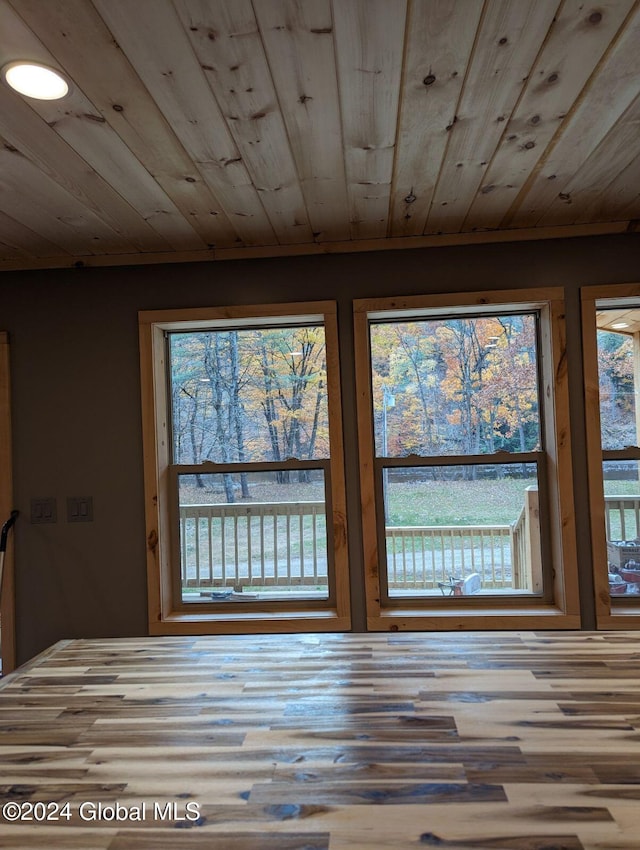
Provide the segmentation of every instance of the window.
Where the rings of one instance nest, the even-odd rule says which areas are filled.
[[[334,304],[313,304],[140,314],[144,394],[153,399],[145,418],[145,444],[157,462],[147,464],[150,622],[157,633],[199,622],[204,630],[234,630],[250,621],[253,628],[348,629],[349,615],[340,401]]]
[[[582,290],[587,412],[587,438],[597,623],[605,627],[627,626],[640,622],[640,448],[640,406],[638,398],[640,387],[640,287],[632,286],[588,287]]]
[[[485,627],[514,612],[576,624],[575,541],[565,526],[571,503],[570,458],[561,445],[559,426],[567,418],[565,377],[557,366],[563,359],[561,299],[553,289],[532,300],[484,293],[481,299],[451,296],[363,301],[356,303],[356,333],[364,525],[370,623],[375,629],[438,618],[446,629],[446,615],[484,618]]]

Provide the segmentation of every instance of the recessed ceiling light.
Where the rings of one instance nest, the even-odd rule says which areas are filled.
[[[44,100],[53,100],[63,98],[69,91],[69,85],[61,74],[53,69],[37,63],[22,61],[14,61],[2,67],[2,74],[8,85],[19,93],[28,97]]]
[[[612,324],[611,327],[615,329],[621,329],[628,328],[629,324],[625,322],[618,322]]]

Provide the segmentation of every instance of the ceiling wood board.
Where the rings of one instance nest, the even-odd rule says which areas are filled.
[[[317,241],[349,239],[347,190],[342,152],[342,130],[334,45],[332,12],[329,0],[282,0],[282,2],[258,3],[254,6],[298,174],[314,237]]]
[[[420,0],[414,1],[409,10],[403,90],[399,124],[391,215],[391,231],[394,236],[415,236],[424,232],[440,170],[455,117],[483,5],[473,0]]]
[[[205,182],[220,203],[240,240],[247,244],[271,244],[276,241],[273,230],[201,66],[170,0],[138,0],[133,4],[128,0],[93,0],[96,6],[142,81],[163,113]]]
[[[633,143],[640,137],[640,96],[638,96],[576,173],[565,185],[562,193],[558,194],[545,213],[545,221],[552,225],[573,223],[579,220],[581,211],[597,200],[619,174],[629,167],[636,159]]]
[[[380,238],[386,236],[388,212],[393,169],[396,129],[402,67],[406,9],[404,0],[391,3],[386,0],[348,0],[333,4],[339,87],[342,115],[345,165],[348,187],[352,238]]]
[[[575,0],[218,0],[0,0],[0,64],[26,57],[60,69],[72,81],[69,96],[57,102],[24,98],[0,83],[0,269],[73,265],[344,252],[467,242],[479,231],[496,240],[550,235],[634,231],[640,215],[640,0],[607,0],[591,5]]]
[[[517,104],[507,124],[464,225],[466,229],[500,227],[505,208],[509,208],[544,152],[552,141],[560,124],[585,87],[611,41],[616,35],[633,4],[632,0],[626,3],[615,0],[600,5],[597,10],[586,13],[584,0],[567,0],[559,10]]]
[[[449,140],[425,232],[457,232],[461,230],[477,192],[481,191],[486,172],[528,78],[533,64],[551,26],[558,5],[556,0],[505,0],[486,5],[479,27],[459,105],[449,130]]]
[[[279,242],[285,244],[312,240],[312,234],[295,165],[257,22],[250,0],[237,0],[233,3],[212,4],[205,0],[176,0],[178,10],[187,29],[194,49],[220,104],[243,161],[246,165]]]
[[[88,0],[64,0],[42,3],[37,0],[14,0],[13,6],[68,74],[76,87],[82,90],[108,124],[113,127],[141,163],[163,188],[205,244],[233,244],[235,235],[219,204],[199,176],[197,170],[172,130],[168,118],[163,115],[95,8]]]
[[[640,3],[636,2],[624,25],[611,42],[599,65],[557,130],[551,146],[544,154],[541,167],[532,175],[533,179],[526,184],[504,219],[503,224],[515,227],[531,227],[546,221],[545,214],[556,199],[567,194],[568,183],[602,141],[640,92]],[[640,146],[636,143],[633,148],[637,159],[640,154]]]

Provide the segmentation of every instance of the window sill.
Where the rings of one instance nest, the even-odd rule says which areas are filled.
[[[597,624],[599,629],[621,629],[640,628],[640,607],[636,604],[632,605],[612,605],[610,613],[603,616],[598,616]]]
[[[493,629],[507,630],[512,629],[542,629],[546,628],[579,629],[581,625],[580,616],[576,614],[568,614],[555,606],[543,605],[522,605],[512,608],[486,606],[470,608],[453,605],[430,609],[405,607],[390,608],[383,611],[376,617],[369,617],[367,623],[368,629],[374,631],[399,630],[440,630]]]
[[[245,604],[239,612],[235,606],[233,611],[175,612],[149,626],[149,635],[196,634],[225,634],[336,631],[349,631],[351,628],[350,617],[340,617],[335,609],[318,610],[290,609],[271,612],[248,610]]]

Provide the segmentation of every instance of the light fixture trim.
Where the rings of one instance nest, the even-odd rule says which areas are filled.
[[[17,60],[2,66],[2,75],[7,85],[23,96],[41,100],[56,100],[64,97],[70,92],[70,84],[61,72],[42,63],[26,60]]]

